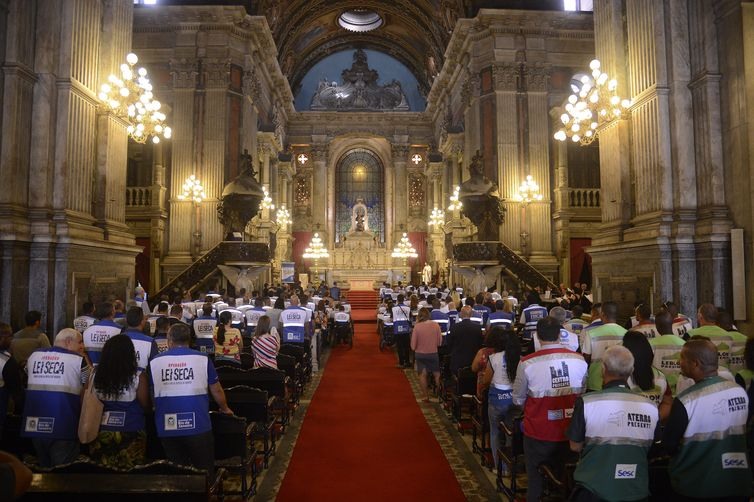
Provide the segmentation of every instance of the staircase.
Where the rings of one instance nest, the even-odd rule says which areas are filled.
[[[239,241],[222,241],[215,246],[189,266],[169,282],[150,299],[150,303],[157,302],[163,294],[175,294],[180,295],[185,291],[191,292],[218,270],[217,265],[231,264],[235,266],[268,265],[270,261],[270,254],[268,245],[264,243],[259,243]]]
[[[522,283],[526,286],[532,288],[539,286],[557,289],[557,285],[543,275],[527,261],[502,242],[483,242],[466,242],[457,244],[453,246],[454,259],[458,262],[497,262],[503,266],[505,273]]]
[[[374,291],[348,291],[346,298],[351,307],[351,317],[354,322],[376,322],[376,311],[379,300],[378,292]]]

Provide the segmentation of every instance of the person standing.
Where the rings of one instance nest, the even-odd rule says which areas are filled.
[[[717,325],[717,321],[718,309],[712,304],[707,303],[700,306],[697,313],[698,328],[691,329],[688,333],[689,338],[698,335],[709,338],[716,345],[718,353],[719,365],[728,368],[730,355],[733,343],[733,336],[728,332]]]
[[[419,310],[417,317],[417,323],[414,327],[411,336],[411,348],[415,353],[415,358],[416,370],[419,375],[420,385],[424,395],[423,403],[429,402],[428,375],[431,371],[435,381],[436,389],[440,389],[440,366],[438,352],[437,348],[442,344],[442,334],[439,325],[431,320],[429,309],[424,307]]]
[[[337,302],[338,301],[340,301],[341,291],[341,290],[338,286],[338,285],[337,281],[335,281],[330,289],[330,297]]]
[[[404,304],[404,298],[403,294],[399,294],[397,298],[397,303],[392,309],[393,330],[394,332],[398,357],[398,368],[406,368],[410,366],[410,351],[411,329],[411,309]]]
[[[596,502],[602,500],[617,500],[626,501],[645,500],[650,495],[648,479],[649,473],[647,456],[654,439],[659,417],[657,407],[647,397],[632,393],[627,382],[634,370],[634,357],[629,350],[621,346],[610,346],[603,355],[602,364],[603,387],[601,391],[584,394],[576,400],[571,421],[566,434],[570,441],[570,449],[581,454],[574,475],[577,486],[576,491],[570,500],[574,502]]]
[[[213,364],[207,356],[189,348],[191,335],[188,326],[176,323],[168,332],[168,350],[151,360],[149,366],[150,385],[154,402],[156,428],[167,458],[172,462],[204,469],[210,474],[214,472],[214,443],[209,412],[209,394],[215,400],[221,413],[232,415]]]
[[[655,323],[659,336],[648,340],[653,350],[653,366],[661,371],[665,376],[669,387],[673,396],[677,393],[676,388],[680,373],[680,354],[685,341],[679,336],[673,333],[673,319],[671,314],[667,310],[662,310],[655,315]]]
[[[112,467],[123,469],[129,469],[136,465],[145,463],[147,442],[145,418],[145,410],[149,410],[150,404],[148,379],[137,361],[137,353],[130,337],[124,334],[114,336],[107,341],[102,349],[100,361],[95,371],[93,384],[96,395],[103,403],[103,415],[98,436],[89,446],[89,456],[97,462]],[[132,308],[143,318],[143,310],[137,306]]]
[[[37,350],[29,357],[27,366],[28,380],[22,424],[21,436],[31,438],[37,455],[37,463],[43,467],[52,467],[74,461],[80,452],[80,444],[77,437],[82,395],[88,380],[89,374],[86,361],[83,356],[83,343],[81,333],[71,328],[65,328],[56,335],[53,347]]]
[[[212,316],[213,310],[213,305],[207,301],[203,305],[201,310],[202,314],[193,320],[193,329],[195,337],[196,349],[203,353],[210,354],[214,354],[214,345],[213,336],[217,323],[217,319]]]
[[[747,393],[737,384],[725,380],[718,376],[718,357],[714,342],[702,339],[692,339],[685,344],[681,352],[680,361],[682,374],[694,380],[695,384],[678,395],[673,402],[662,440],[667,453],[671,455],[669,470],[671,485],[682,500],[729,501],[748,501],[752,491],[752,475],[747,453],[746,430],[749,403]]]
[[[484,370],[481,381],[481,387],[488,386],[488,414],[490,434],[490,446],[495,466],[498,465],[499,428],[498,424],[505,416],[512,404],[512,390],[521,356],[521,349],[519,340],[514,332],[497,325],[492,328],[488,334],[488,344],[492,346],[494,352],[488,356],[488,361]]]
[[[483,344],[483,338],[481,325],[471,320],[473,310],[471,306],[467,305],[461,309],[459,316],[460,321],[454,324],[447,338],[447,349],[450,355],[450,371],[455,375],[460,369],[471,365],[477,353]]]
[[[524,407],[524,419],[523,424],[526,470],[528,478],[527,502],[538,502],[543,490],[543,479],[537,469],[542,462],[549,462],[556,468],[562,465],[562,460],[568,453],[569,447],[565,432],[570,423],[571,415],[577,397],[584,392],[587,374],[587,364],[581,355],[562,347],[559,342],[560,326],[557,320],[551,317],[546,317],[537,321],[537,334],[542,344],[542,349],[523,358],[518,366],[513,388],[512,399],[514,404]]]

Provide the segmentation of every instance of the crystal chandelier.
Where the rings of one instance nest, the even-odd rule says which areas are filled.
[[[449,211],[453,211],[462,209],[463,205],[459,198],[460,190],[460,186],[456,186],[453,195],[450,196],[450,201],[451,203],[448,208]]]
[[[444,211],[435,206],[431,213],[430,218],[428,224],[437,228],[441,227],[444,223]]]
[[[284,228],[291,223],[290,213],[283,203],[278,209],[276,213],[276,221],[280,226]]]
[[[621,99],[617,92],[617,81],[600,70],[600,61],[596,59],[591,61],[592,78],[585,74],[580,80],[581,87],[572,86],[576,93],[571,95],[565,105],[566,112],[561,115],[560,119],[563,125],[553,137],[559,141],[564,141],[568,138],[583,145],[587,145],[594,141],[603,126],[622,116],[632,103],[630,99]]]
[[[192,174],[184,182],[182,188],[182,193],[178,195],[178,199],[183,200],[191,200],[199,205],[206,197],[203,187],[199,179]]]
[[[306,259],[312,259],[317,260],[329,257],[329,254],[327,250],[324,246],[320,237],[318,233],[315,233],[309,245],[305,250],[302,257]]]
[[[270,209],[273,210],[275,209],[275,205],[272,202],[272,198],[270,197],[268,189],[265,187],[263,187],[264,196],[261,202],[260,203],[260,210]]]
[[[395,247],[391,255],[392,257],[397,258],[414,258],[418,257],[417,252],[411,244],[409,238],[407,237],[407,233],[404,232],[401,239]]]
[[[126,56],[127,63],[120,64],[121,78],[111,74],[108,78],[108,83],[102,84],[98,96],[114,114],[128,122],[127,131],[130,137],[138,143],[145,143],[150,136],[154,144],[160,143],[160,138],[169,139],[172,135],[172,129],[164,124],[166,116],[160,111],[161,103],[153,98],[152,85],[147,77],[147,71],[144,67],[134,68],[138,60],[136,54],[130,53]]]
[[[544,198],[541,193],[539,193],[540,188],[531,175],[527,175],[526,180],[522,182],[518,190],[518,194],[514,197],[517,202],[528,203],[535,201],[540,201]]]

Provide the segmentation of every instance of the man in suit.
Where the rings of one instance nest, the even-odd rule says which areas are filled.
[[[449,333],[447,344],[450,355],[450,370],[455,375],[460,368],[470,366],[477,352],[482,346],[483,342],[482,327],[471,320],[473,310],[471,306],[465,305],[459,313],[459,321],[454,324]]]

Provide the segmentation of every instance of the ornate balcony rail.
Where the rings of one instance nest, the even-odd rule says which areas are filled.
[[[600,208],[600,188],[569,188],[568,199],[568,206],[571,208]]]
[[[153,194],[152,187],[126,187],[126,208],[137,208],[141,207],[146,208],[152,206]]]

